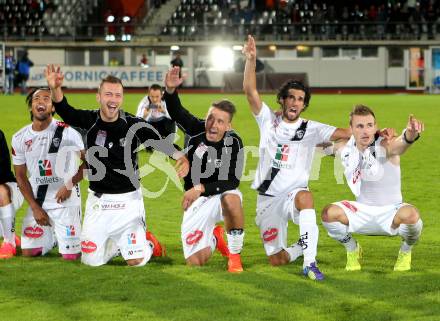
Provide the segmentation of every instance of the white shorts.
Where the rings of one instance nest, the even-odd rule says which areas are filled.
[[[295,224],[299,225],[299,212],[295,205],[295,198],[298,192],[303,191],[308,191],[308,188],[298,188],[287,194],[280,196],[273,196],[257,195],[256,224],[260,230],[260,236],[263,242],[264,248],[267,256],[273,255],[287,248],[287,233],[288,221],[292,220]]]
[[[242,194],[238,189],[226,191],[221,194],[214,195],[207,197],[201,196],[184,212],[183,221],[181,227],[181,236],[185,260],[197,252],[207,247],[210,247],[213,236],[213,230],[217,222],[223,221],[221,198],[227,194],[234,194],[239,196],[242,201]]]
[[[31,208],[29,208],[23,220],[22,230],[21,245],[21,249],[27,249],[42,248],[42,255],[46,254],[58,244],[58,252],[61,254],[76,254],[80,253],[81,214],[81,206],[68,207],[53,209],[44,209],[49,217],[51,226],[44,226],[38,225],[33,216]]]
[[[394,236],[398,234],[398,229],[392,229],[392,222],[398,210],[403,206],[409,205],[405,203],[383,206],[370,206],[353,201],[343,201],[332,203],[343,209],[349,221],[349,227],[348,231],[351,233],[356,233],[368,235],[381,235]]]
[[[148,258],[145,262],[151,257],[152,249],[148,244],[146,238],[145,210],[142,196],[139,190],[121,194],[103,194],[98,198],[93,191],[89,191],[88,195],[81,239],[82,263],[93,266],[99,266],[105,264],[120,252],[122,256],[125,260],[133,259]]]
[[[9,188],[11,193],[11,198],[14,208],[16,212],[22,205],[24,200],[24,198],[21,192],[18,187],[17,183],[15,182],[7,182],[6,184]]]

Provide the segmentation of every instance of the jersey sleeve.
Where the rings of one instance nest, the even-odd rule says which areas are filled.
[[[264,129],[267,123],[268,123],[274,120],[275,116],[275,114],[263,101],[262,103],[262,107],[259,114],[254,116],[259,127],[260,131]]]
[[[148,104],[148,96],[145,96],[138,105],[136,113],[136,117],[144,118],[143,117],[143,110]]]
[[[316,139],[316,144],[317,144],[330,141],[330,139],[336,129],[336,127],[329,125],[317,122],[313,122],[316,127],[316,131],[317,135],[315,135]]]
[[[20,142],[20,141],[19,137],[15,136],[13,136],[11,144],[11,149],[12,159],[13,165],[21,165],[26,164],[26,161],[24,148],[24,144]]]
[[[65,96],[64,96],[62,100],[58,103],[54,102],[53,104],[58,115],[62,118],[64,122],[71,126],[78,127],[82,129],[88,129],[95,123],[96,119],[96,114],[90,110],[86,110],[76,109],[69,104]]]
[[[74,147],[75,147],[75,150],[80,151],[85,149],[84,146],[83,140],[79,132],[74,129],[70,127],[67,129],[69,139]]]

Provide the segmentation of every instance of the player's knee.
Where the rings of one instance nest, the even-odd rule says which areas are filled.
[[[140,265],[143,261],[143,258],[138,258],[140,259],[132,259],[126,260],[127,265],[130,266],[136,266]]]
[[[321,218],[323,222],[329,222],[331,221],[332,213],[332,207],[334,207],[335,206],[331,204],[327,204],[323,209],[321,213]]]
[[[295,206],[298,210],[314,208],[314,203],[312,193],[309,191],[300,191],[295,198]]]
[[[204,266],[202,265],[206,264],[207,260],[196,255],[192,255],[186,259],[187,265],[192,266]]]
[[[221,200],[223,211],[228,214],[233,215],[240,212],[241,205],[241,201],[239,196],[234,194],[228,194],[224,196],[223,196]]]
[[[11,203],[11,193],[9,187],[5,184],[0,184],[0,206],[4,206]]]
[[[27,257],[32,257],[41,256],[42,254],[42,248],[34,248],[30,249],[22,249],[22,256]]]
[[[327,223],[334,222],[340,222],[344,224],[348,224],[347,219],[344,213],[341,209],[341,208],[333,204],[328,204],[330,205],[325,206],[321,213],[321,217],[322,221]]]
[[[79,259],[81,255],[80,253],[75,253],[77,254],[62,254],[62,258],[65,260],[69,261],[73,261]]]
[[[411,206],[406,206],[405,209],[404,213],[402,215],[402,223],[405,224],[415,224],[420,218],[420,216],[417,209],[415,207]]]

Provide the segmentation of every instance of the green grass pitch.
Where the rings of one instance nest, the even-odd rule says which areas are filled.
[[[320,224],[320,237],[318,249],[319,264],[326,277],[324,282],[318,283],[304,278],[301,274],[302,261],[276,268],[269,266],[254,222],[256,193],[250,189],[250,181],[242,182],[240,188],[243,193],[246,222],[245,246],[242,255],[245,272],[239,275],[231,275],[226,270],[226,261],[216,252],[208,264],[200,269],[185,266],[180,242],[181,202],[182,193],[173,183],[169,184],[164,194],[158,198],[145,200],[148,226],[167,247],[168,257],[153,260],[143,268],[128,268],[120,257],[104,267],[93,268],[82,265],[78,262],[63,262],[54,250],[46,257],[28,259],[20,256],[0,263],[0,320],[183,320],[339,320],[440,320],[440,256],[438,212],[440,172],[439,167],[440,115],[440,96],[414,95],[314,95],[304,117],[342,127],[348,126],[348,114],[354,104],[361,103],[371,106],[375,111],[380,127],[394,127],[399,133],[403,128],[410,113],[426,122],[426,130],[422,137],[401,159],[403,200],[418,206],[424,221],[424,230],[420,241],[413,251],[412,272],[395,274],[392,270],[399,249],[400,239],[383,237],[357,237],[364,249],[363,271],[351,273],[345,272],[345,249],[329,238]],[[258,130],[243,95],[201,94],[182,94],[181,98],[185,106],[197,115],[204,116],[211,101],[227,96],[236,104],[238,111],[233,124],[247,146],[258,146]],[[318,214],[327,203],[343,199],[353,199],[349,190],[344,184],[337,184],[333,172],[333,159],[328,157],[321,160],[319,179],[310,181]],[[0,96],[0,127],[6,134],[9,146],[12,134],[30,121],[23,96]],[[167,180],[159,169],[142,178],[142,185],[152,191],[159,191]],[[95,94],[67,94],[69,100],[74,106],[96,108]],[[142,94],[126,94],[124,107],[127,111],[134,112]],[[298,228],[292,223],[289,227],[289,241],[294,242],[298,236]],[[245,175],[255,168],[257,160],[249,155]],[[269,105],[276,109],[275,95],[263,96]],[[20,230],[25,206],[17,214],[17,230]],[[83,200],[85,200],[87,184],[82,182]],[[141,153],[143,163],[147,160],[147,153]]]

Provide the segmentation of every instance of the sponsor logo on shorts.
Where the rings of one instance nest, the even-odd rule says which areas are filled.
[[[81,251],[84,253],[92,253],[92,252],[96,251],[97,247],[95,243],[91,241],[82,241],[81,244]]]
[[[136,235],[135,233],[131,233],[127,235],[128,243],[130,245],[135,245],[136,243]]]
[[[203,236],[203,232],[201,230],[197,230],[192,233],[189,233],[186,238],[186,241],[187,245],[194,245],[198,243]]]
[[[69,236],[74,236],[76,235],[75,228],[73,225],[69,225],[71,226],[66,226],[66,235]]]
[[[264,242],[268,242],[272,241],[277,238],[278,234],[278,229],[276,228],[270,228],[263,233],[263,238]]]
[[[358,209],[352,204],[348,201],[341,201],[342,206],[343,205],[350,210],[350,211],[354,213],[358,211]]]
[[[25,228],[23,233],[24,233],[25,236],[31,238],[40,238],[44,233],[43,229],[42,228],[38,226],[32,227],[33,226],[29,226]]]
[[[102,204],[101,206],[101,210],[124,210],[126,207],[126,203],[108,203],[106,204]]]

